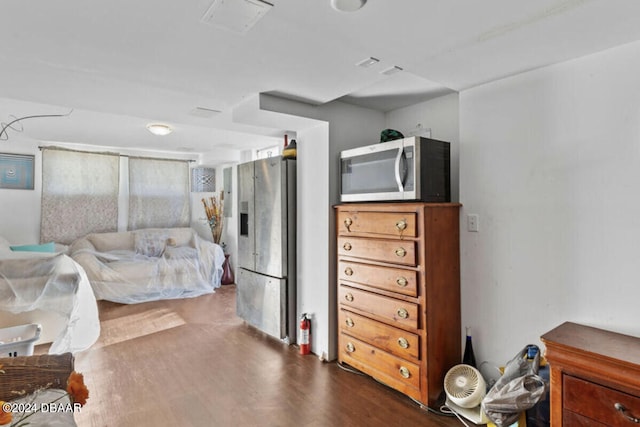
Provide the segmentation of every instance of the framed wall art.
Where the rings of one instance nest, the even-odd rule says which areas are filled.
[[[13,189],[34,190],[34,163],[35,155],[14,154],[0,153],[0,188],[5,189]]]
[[[215,192],[215,168],[200,167],[196,167],[191,169],[191,192]]]

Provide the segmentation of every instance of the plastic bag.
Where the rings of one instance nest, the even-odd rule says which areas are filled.
[[[529,345],[522,349],[506,366],[503,374],[489,391],[482,402],[482,408],[489,419],[499,427],[509,426],[518,420],[521,412],[531,408],[539,401],[544,398],[548,386],[544,379],[538,375],[538,370],[540,358],[539,350],[532,361],[525,358]]]

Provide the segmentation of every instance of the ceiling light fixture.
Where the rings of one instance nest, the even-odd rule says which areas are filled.
[[[378,58],[370,57],[368,58],[363,60],[355,64],[357,66],[365,68],[369,67],[379,62]]]
[[[358,10],[364,6],[367,0],[331,0],[331,6],[336,10],[343,12],[352,12]]]
[[[151,123],[146,126],[146,127],[151,133],[158,136],[162,136],[170,134],[173,130],[172,127],[166,124],[156,123]]]

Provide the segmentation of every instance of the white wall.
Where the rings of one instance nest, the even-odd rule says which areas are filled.
[[[41,176],[41,155],[37,141],[26,139],[19,134],[12,132],[8,141],[0,141],[0,151],[4,153],[35,155],[34,168],[34,190],[0,189],[0,235],[13,244],[32,244],[40,242]]]
[[[314,269],[325,272],[320,276],[309,274],[302,278],[303,288],[303,302],[313,303],[319,316],[315,327],[321,334],[317,342],[312,342],[312,349],[317,355],[321,354],[331,360],[337,358],[337,290],[335,220],[333,206],[339,202],[340,167],[339,154],[342,150],[379,142],[380,132],[385,129],[384,114],[380,112],[353,106],[339,102],[333,102],[319,107],[318,116],[329,123],[328,129],[329,133],[328,152],[322,165],[317,163],[316,167],[323,167],[328,171],[325,180],[317,180],[311,169],[307,173],[307,180],[312,186],[305,186],[303,190],[312,194],[322,190],[327,196],[328,203],[324,205],[324,210],[327,214],[328,223],[312,224],[314,237],[312,241],[306,241],[307,234],[303,234],[306,263],[315,263],[315,255],[320,247],[328,256],[328,268],[318,265]],[[312,207],[303,205],[303,215],[308,218],[312,218],[319,212]],[[316,158],[309,158],[308,162],[317,162]]]
[[[213,192],[191,192],[191,227],[197,232],[199,236],[209,241],[213,241],[213,237],[211,231],[202,201],[203,198],[208,200],[211,196],[219,199],[224,187],[223,176],[223,169],[230,166],[233,170],[232,177],[235,173],[234,164],[219,165],[211,166],[206,163],[206,159],[191,167],[203,167],[215,169],[215,188]],[[224,218],[221,238],[221,242],[228,242],[236,239],[237,219],[235,215],[237,201],[233,200],[222,200],[226,206],[228,204],[232,206],[233,217],[228,218]]]
[[[327,165],[329,161],[329,125],[325,122],[311,128],[298,131],[297,148],[297,236],[296,240],[297,252],[297,320],[304,312],[312,315],[311,351],[317,355],[328,354],[330,337],[329,332],[332,319],[329,315],[330,299],[330,275],[328,267],[330,263],[330,251],[327,237],[330,214],[330,204],[328,186],[329,169]]]
[[[223,171],[226,167],[231,168],[232,181],[231,184],[232,191],[231,198],[225,198],[223,202],[225,207],[231,206],[231,216],[227,217],[223,216],[223,225],[221,237],[221,244],[224,244],[225,253],[229,255],[229,262],[235,278],[236,277],[237,257],[238,221],[237,210],[237,164],[225,164],[213,166],[208,166],[204,163],[197,166],[208,167],[212,167],[216,169],[215,180],[215,192],[195,192],[191,193],[191,221],[190,225],[197,233],[202,238],[209,241],[213,241],[212,233],[203,206],[202,199],[212,197],[220,198],[220,194],[224,189]]]
[[[579,59],[527,73],[464,91],[460,95],[460,196],[464,213],[480,214],[480,232],[470,233],[462,226],[462,325],[474,325],[474,343],[477,359],[503,363],[528,343],[539,343],[539,336],[564,321],[571,321],[640,336],[639,285],[640,269],[640,114],[640,43],[635,43]]]

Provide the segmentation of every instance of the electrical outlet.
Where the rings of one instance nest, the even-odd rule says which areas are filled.
[[[479,215],[477,214],[468,214],[467,217],[467,227],[468,231],[473,232],[478,232],[479,230]]]

